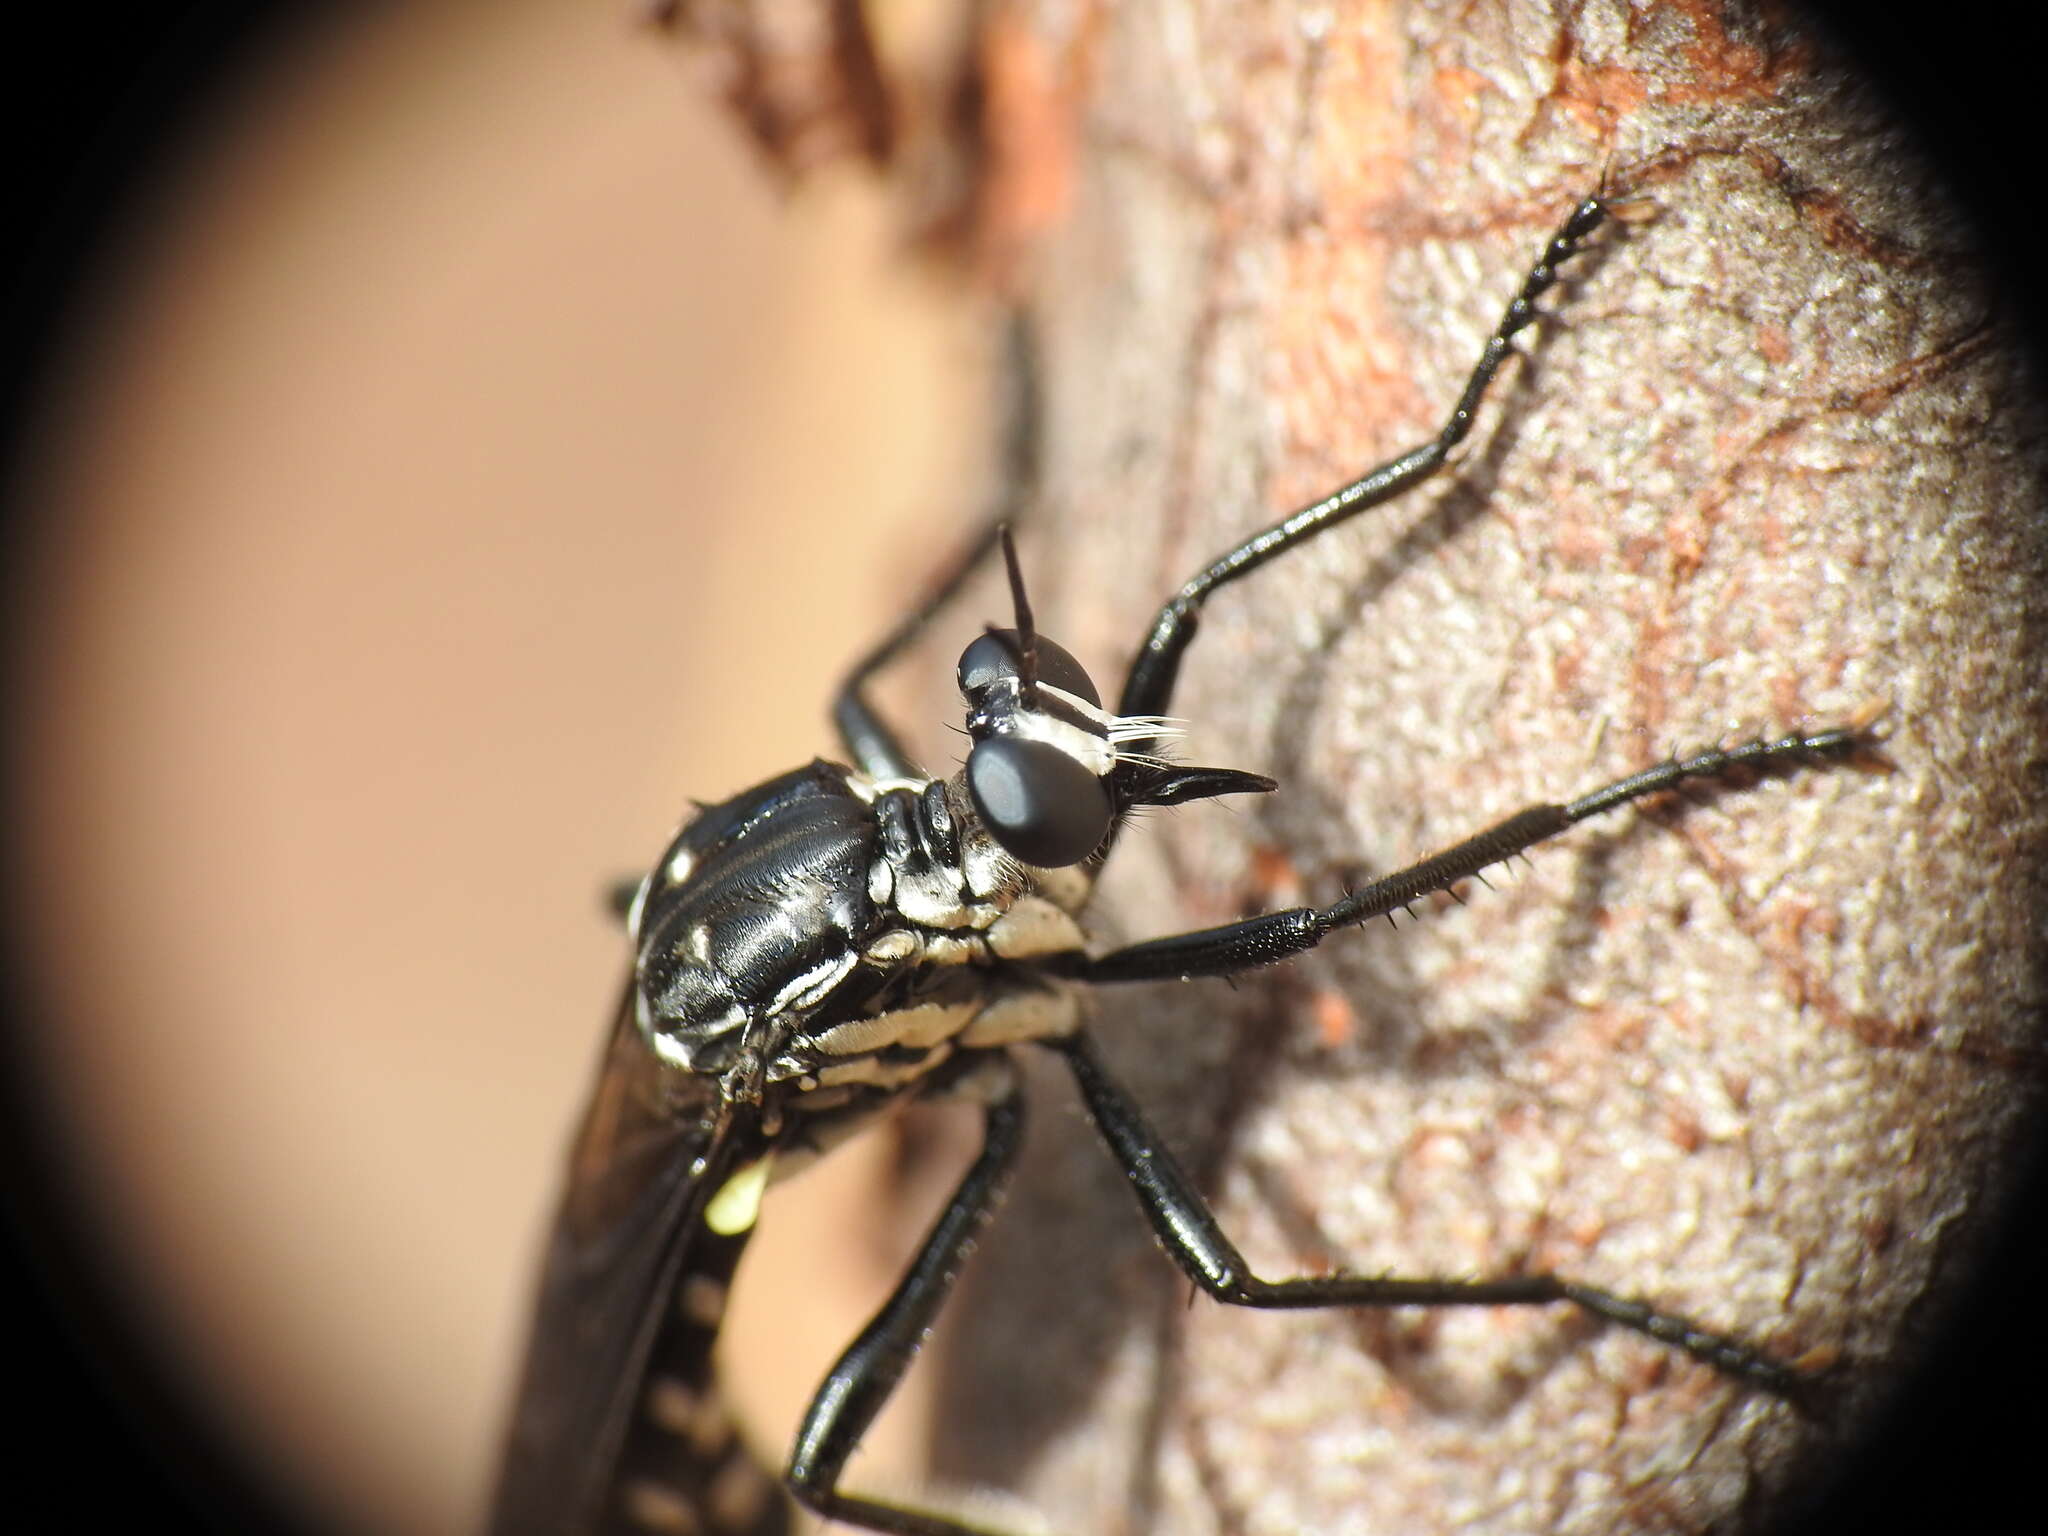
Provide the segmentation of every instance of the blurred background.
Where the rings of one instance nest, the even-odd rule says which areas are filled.
[[[8,576],[9,952],[19,1016],[8,1037],[8,1178],[21,1260],[60,1292],[55,1312],[20,1311],[12,1383],[37,1420],[13,1451],[17,1523],[39,1530],[146,1512],[152,1527],[464,1530],[483,1494],[557,1171],[624,960],[599,892],[656,852],[691,796],[715,798],[831,747],[823,710],[837,670],[916,588],[984,491],[985,320],[946,274],[911,258],[879,188],[852,167],[785,188],[754,159],[681,48],[639,29],[615,0],[417,0],[405,7],[96,7],[17,60],[38,84],[9,106],[34,216],[13,250]],[[856,1143],[776,1201],[732,1323],[764,1441],[782,1444],[805,1389],[892,1280],[905,1227],[886,1138]],[[1969,137],[1942,144],[1978,206],[2032,207],[2042,160],[2018,69],[1968,39],[1931,38],[1897,70],[1941,112],[1970,106]],[[893,1411],[862,1467],[915,1469],[916,1400]],[[69,1458],[114,1446],[109,1472],[81,1480]]]
[[[61,347],[24,408],[14,569],[15,929],[36,1009],[10,1042],[68,1213],[113,1262],[114,1294],[195,1408],[290,1499],[348,1529],[462,1530],[487,1477],[564,1142],[585,1091],[626,956],[600,896],[611,877],[645,867],[684,810],[832,749],[824,710],[837,671],[924,581],[980,485],[982,329],[942,274],[912,259],[873,179],[850,167],[784,189],[749,153],[684,47],[635,25],[624,5],[434,3],[270,16],[182,120],[137,157],[114,223],[81,265]],[[805,1248],[802,1301],[750,1284],[736,1322],[757,1397],[775,1351],[815,1379],[889,1280],[888,1251],[860,1295],[876,1141],[799,1186],[769,1227]],[[839,1254],[855,1275],[842,1307],[819,1269]],[[796,1377],[763,1416],[794,1420]]]

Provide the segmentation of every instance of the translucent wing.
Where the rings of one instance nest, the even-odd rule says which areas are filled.
[[[649,1503],[690,1506],[717,1494],[726,1504],[757,1504],[751,1530],[778,1530],[785,1515],[763,1472],[729,1466],[740,1454],[710,1379],[710,1354],[723,1293],[747,1237],[713,1235],[702,1222],[705,1203],[760,1148],[759,1126],[723,1107],[715,1080],[678,1070],[656,1057],[635,1026],[629,982],[569,1164],[568,1184],[547,1251],[535,1317],[488,1528],[494,1536],[580,1536],[616,1528],[646,1530]],[[624,1523],[623,1500],[642,1500],[641,1518]]]

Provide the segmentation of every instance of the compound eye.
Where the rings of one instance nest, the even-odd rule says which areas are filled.
[[[959,662],[959,686],[964,697],[970,698],[1003,679],[1015,679],[1019,673],[1019,637],[1014,629],[989,630],[969,644]],[[1101,701],[1094,683],[1080,663],[1059,644],[1039,635],[1035,637],[1038,680],[1081,699],[1099,710]]]
[[[982,634],[969,644],[961,656],[958,669],[959,688],[963,696],[971,698],[1004,679],[1017,677],[1018,664],[1014,646],[1014,631],[989,631]]]
[[[1051,868],[1081,863],[1103,842],[1112,821],[1109,801],[1100,780],[1080,763],[1046,742],[1013,736],[995,736],[976,744],[969,754],[966,769],[967,786],[976,811],[991,834],[1009,854],[1028,864]]]

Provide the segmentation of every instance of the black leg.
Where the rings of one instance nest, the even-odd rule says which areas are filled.
[[[835,697],[832,714],[835,728],[856,766],[873,778],[920,777],[918,767],[864,694],[867,681],[915,640],[996,547],[1000,529],[1026,508],[1034,490],[1038,456],[1038,380],[1027,320],[1018,312],[1010,321],[1006,342],[1009,385],[1005,401],[1001,485],[995,513],[942,574],[929,596],[853,667]]]
[[[1133,1190],[1162,1246],[1196,1285],[1219,1302],[1260,1309],[1318,1309],[1348,1307],[1569,1304],[1682,1351],[1720,1370],[1789,1396],[1804,1382],[1798,1370],[1770,1359],[1744,1341],[1710,1331],[1681,1316],[1552,1275],[1542,1273],[1491,1279],[1408,1279],[1342,1276],[1269,1281],[1254,1275],[1223,1232],[1202,1196],[1128,1097],[1107,1074],[1085,1034],[1052,1043],[1070,1065],[1094,1123],[1127,1174]]]
[[[839,1493],[837,1486],[842,1470],[906,1370],[956,1278],[967,1251],[990,1214],[1020,1150],[1024,1116],[1021,1099],[1014,1090],[988,1107],[984,1148],[926,1238],[910,1270],[878,1314],[839,1359],[814,1398],[799,1431],[787,1475],[790,1488],[803,1503],[823,1517],[899,1536],[982,1536],[974,1528],[950,1519]]]
[[[1230,975],[1283,960],[1315,947],[1337,929],[1391,913],[1430,893],[1444,890],[1591,817],[1691,780],[1777,772],[1849,759],[1873,749],[1865,728],[1846,726],[1671,759],[1566,803],[1531,807],[1446,850],[1381,879],[1324,908],[1294,908],[1212,928],[1158,938],[1074,963],[1066,973],[1094,984]]]
[[[875,710],[865,694],[866,681],[907,647],[949,602],[972,573],[995,547],[1003,517],[987,525],[947,568],[929,596],[851,670],[836,696],[832,711],[834,725],[854,763],[863,772],[876,779],[921,777],[917,764],[905,752],[894,731]]]
[[[1230,550],[1189,581],[1160,610],[1126,680],[1117,712],[1127,716],[1161,716],[1168,713],[1182,656],[1198,629],[1200,608],[1213,592],[1343,521],[1402,494],[1444,467],[1452,450],[1469,434],[1478,404],[1503,361],[1512,349],[1512,338],[1537,317],[1537,300],[1557,282],[1560,265],[1578,253],[1584,240],[1607,219],[1607,204],[1597,196],[1582,200],[1555,233],[1487,341],[1456,405],[1433,440],[1390,460]],[[1131,751],[1155,751],[1155,744],[1133,743]]]

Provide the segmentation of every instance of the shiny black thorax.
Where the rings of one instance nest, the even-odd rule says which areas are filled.
[[[1056,986],[1028,958],[999,954],[990,933],[1021,898],[1044,904],[1030,870],[993,847],[957,784],[908,779],[879,784],[840,764],[819,760],[703,810],[682,828],[645,884],[631,915],[637,944],[637,1024],[664,1061],[689,1072],[717,1078],[729,1103],[759,1105],[771,1128],[792,1108],[819,1113],[897,1096],[952,1061],[951,1079],[970,1056],[1037,1031],[1030,1022],[978,1048],[972,1030],[987,1005],[1049,995]],[[1072,1010],[1041,1011],[1035,1016],[1063,1020]]]

